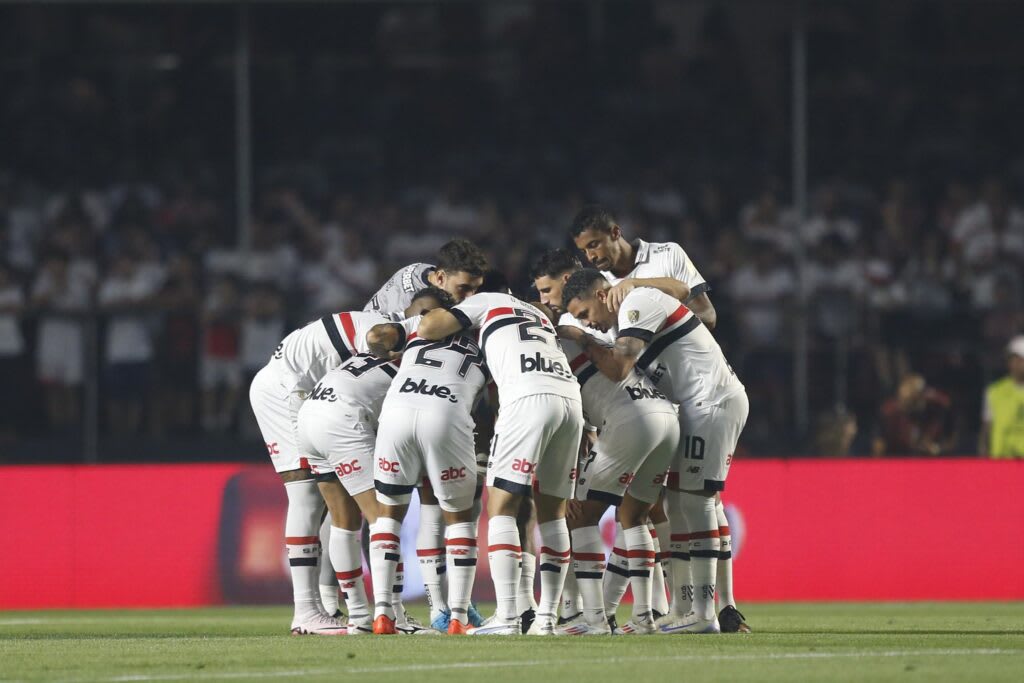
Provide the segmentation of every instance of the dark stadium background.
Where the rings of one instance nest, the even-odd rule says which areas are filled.
[[[452,2],[0,2],[0,464],[50,467],[0,470],[1,501],[48,476],[72,501],[55,509],[99,523],[76,505],[96,505],[80,482],[118,481],[118,491],[138,490],[139,506],[123,510],[145,528],[145,490],[161,487],[163,469],[134,468],[135,464],[214,463],[173,480],[187,490],[163,492],[188,528],[187,480],[270,470],[247,400],[248,381],[287,331],[325,312],[359,308],[397,266],[431,258],[452,235],[476,240],[525,297],[527,264],[544,249],[568,244],[566,227],[584,201],[602,201],[617,213],[629,237],[680,242],[710,284],[720,320],[715,335],[747,388],[752,407],[734,473],[756,458],[776,485],[792,467],[837,466],[818,458],[930,456],[894,447],[886,429],[906,434],[893,399],[908,374],[920,374],[929,410],[916,418],[934,433],[941,456],[975,455],[985,386],[1005,374],[1005,343],[1024,330],[1024,3],[995,0],[828,0],[786,1],[644,0]],[[868,488],[906,497],[928,519],[937,482],[954,483],[946,501],[982,485],[995,520],[985,532],[964,528],[988,559],[1004,566],[1005,557],[988,551],[1009,533],[996,522],[1020,518],[1020,467],[975,461],[867,463],[850,459],[831,481],[871,471],[843,501]],[[105,306],[101,291],[121,274],[142,292],[133,308]],[[1005,244],[994,249],[976,239],[978,215],[992,215]],[[64,383],[41,377],[40,365],[65,366],[80,361],[80,377]],[[7,503],[0,526],[6,539],[36,532],[18,522]],[[1,605],[19,604],[24,575],[9,580]],[[1020,578],[994,593],[962,597],[1024,597]],[[39,297],[64,270],[68,275],[55,303]],[[217,506],[195,518],[196,525],[224,524]],[[208,586],[184,603],[225,597]],[[783,495],[751,481],[748,494]],[[856,532],[875,539],[883,519]],[[736,580],[742,600],[745,576],[741,560]],[[920,553],[940,545],[918,536]],[[112,470],[71,467],[130,463]]]

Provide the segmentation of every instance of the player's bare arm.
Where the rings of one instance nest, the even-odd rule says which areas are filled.
[[[659,277],[657,278],[627,278],[615,285],[609,290],[606,303],[610,311],[617,313],[625,297],[634,289],[641,287],[649,287],[657,289],[685,303],[690,296],[690,288],[682,281],[669,277]]]
[[[463,322],[448,310],[436,309],[426,314],[421,320],[417,330],[417,337],[433,341],[443,339],[464,329]]]
[[[709,330],[714,330],[717,320],[717,314],[715,308],[706,292],[701,292],[689,301],[683,300],[687,306],[702,322]]]
[[[559,336],[575,341],[604,375],[617,382],[627,378],[635,365],[646,346],[646,341],[633,337],[622,337],[617,339],[613,347],[608,347],[578,327],[568,326],[558,326]]]

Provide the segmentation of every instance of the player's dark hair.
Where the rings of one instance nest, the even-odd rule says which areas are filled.
[[[450,273],[455,272],[465,272],[473,276],[484,276],[489,267],[486,257],[476,245],[466,239],[455,239],[448,242],[441,247],[438,254],[437,268]]]
[[[490,269],[484,274],[484,278],[482,283],[477,292],[486,293],[500,293],[507,294],[511,293],[509,281],[504,272],[496,269]]]
[[[566,272],[578,270],[583,266],[575,254],[567,249],[560,248],[547,251],[536,260],[531,268],[530,275],[531,279],[545,276],[554,278]]]
[[[578,212],[573,220],[570,230],[571,237],[575,238],[584,231],[591,229],[607,233],[611,232],[613,226],[617,224],[615,217],[609,210],[600,205],[593,204],[585,206]]]
[[[455,305],[454,299],[450,293],[444,290],[434,286],[427,286],[415,292],[410,303],[414,302],[422,298],[429,297],[434,299],[445,309],[449,309]]]
[[[563,289],[562,296],[563,306],[567,305],[572,299],[585,296],[589,293],[596,283],[606,281],[600,271],[592,268],[585,268],[576,271],[569,277]]]

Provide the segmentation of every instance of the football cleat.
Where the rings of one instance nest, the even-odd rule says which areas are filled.
[[[559,617],[557,621],[557,625],[560,626],[570,623],[582,618],[582,611],[568,617]]]
[[[475,606],[471,601],[468,611],[469,626],[478,627],[484,623],[484,619]]]
[[[728,605],[720,611],[718,618],[722,633],[751,633],[750,627],[746,624],[744,615],[733,606]]]
[[[484,621],[480,627],[466,629],[467,635],[497,635],[501,636],[522,635],[520,621],[518,618],[506,621],[501,619],[495,614]]]
[[[717,618],[707,619],[701,618],[691,611],[681,618],[677,620],[661,626],[659,630],[663,633],[671,634],[676,633],[720,633],[721,629]]]
[[[347,627],[348,635],[368,635],[373,634],[373,623],[369,616],[352,620],[350,620]]]
[[[523,612],[520,616],[520,621],[522,629],[522,634],[525,635],[532,625],[536,617],[535,610],[531,608]]]
[[[469,628],[468,624],[464,624],[457,619],[450,619],[447,632],[448,635],[466,635]]]
[[[430,627],[424,625],[411,615],[406,614],[404,619],[400,619],[395,622],[395,627],[397,631],[408,635],[440,635],[439,632]]]
[[[374,619],[372,630],[375,635],[391,635],[397,633],[395,624],[395,620],[385,615],[380,615]]]
[[[623,632],[619,626],[618,627],[616,616],[612,615],[607,617],[607,621],[610,631],[611,635],[623,635]]]
[[[554,615],[544,615],[542,614],[537,616],[533,623],[527,632],[527,635],[534,636],[547,636],[554,635],[554,630],[556,622]]]
[[[659,631],[650,614],[646,613],[638,618],[635,617],[621,627],[622,633],[626,635],[648,635],[658,633]]]
[[[451,611],[441,611],[431,622],[431,628],[441,633],[449,633],[449,624],[451,621]]]
[[[315,616],[300,622],[293,622],[291,630],[291,635],[347,635],[347,630],[345,624],[331,617],[318,614]]]
[[[572,635],[581,636],[604,635],[612,635],[612,631],[606,620],[602,620],[597,623],[590,623],[583,619],[579,619],[567,624],[560,626],[556,626],[554,630],[555,635]]]

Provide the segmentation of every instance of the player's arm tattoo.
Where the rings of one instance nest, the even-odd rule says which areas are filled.
[[[700,319],[709,330],[714,330],[717,320],[717,314],[715,309],[706,292],[702,292],[686,303],[687,307]]]
[[[424,315],[419,324],[417,331],[417,336],[424,339],[434,341],[444,339],[462,330],[466,327],[459,318],[449,310],[439,308],[431,311]]]
[[[400,351],[404,346],[406,336],[404,330],[400,325],[393,323],[382,323],[373,326],[368,332],[366,339],[370,353],[379,358],[391,359],[394,351]]]
[[[633,337],[622,337],[616,340],[614,347],[609,347],[599,342],[589,334],[585,334],[579,340],[582,349],[604,375],[617,382],[626,379],[632,371],[647,344],[643,340]]]

